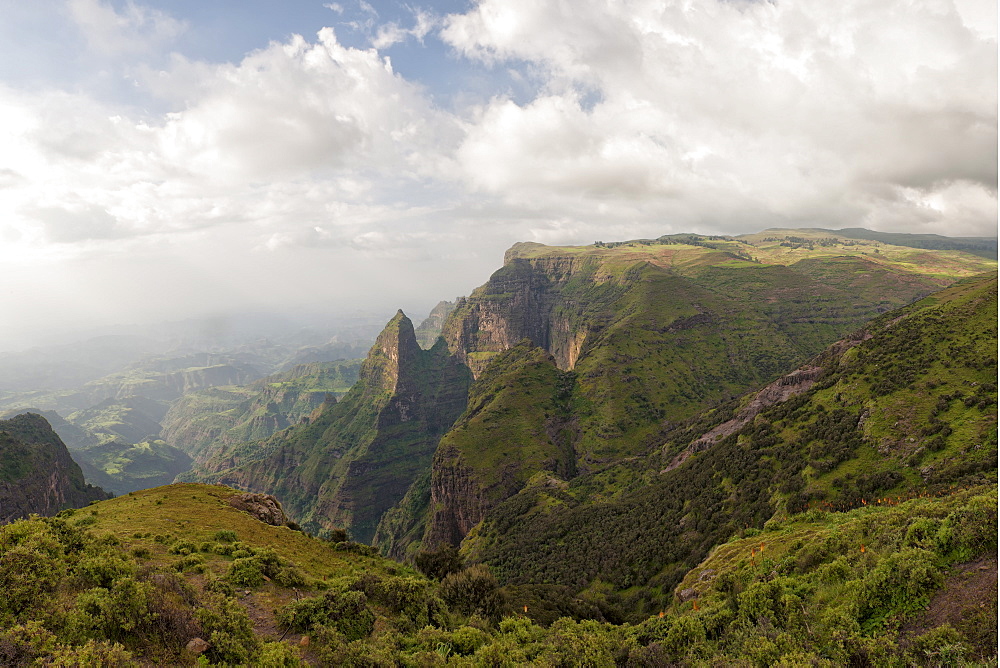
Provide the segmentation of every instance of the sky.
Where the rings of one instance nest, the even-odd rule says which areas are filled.
[[[853,228],[959,236],[997,235],[997,8],[994,0],[446,0],[317,0],[0,0],[0,306],[7,315],[0,350],[26,347],[90,328],[251,311],[266,313],[408,312],[418,319],[439,300],[467,294],[501,265],[504,250],[517,241],[576,245],[684,232],[739,234],[775,227]]]

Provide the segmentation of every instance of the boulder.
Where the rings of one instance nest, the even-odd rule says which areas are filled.
[[[256,493],[244,493],[230,498],[228,502],[232,506],[251,515],[262,522],[276,526],[284,526],[288,520],[280,503],[273,495]]]

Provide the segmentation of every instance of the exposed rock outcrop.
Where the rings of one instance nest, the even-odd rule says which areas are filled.
[[[250,490],[273,493],[280,498],[293,517],[310,530],[348,527],[353,540],[370,541],[384,512],[401,500],[414,480],[430,467],[431,458],[440,438],[465,408],[470,377],[467,369],[440,342],[426,352],[418,346],[411,321],[400,311],[388,322],[360,368],[357,384],[339,401],[330,403],[307,424],[294,426],[252,446],[265,456],[218,473],[211,480]]]
[[[288,519],[283,510],[280,502],[273,495],[257,493],[245,493],[231,497],[227,502],[232,506],[251,515],[257,519],[269,525],[282,526],[287,523]]]

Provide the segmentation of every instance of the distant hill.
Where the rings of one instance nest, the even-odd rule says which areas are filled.
[[[947,237],[934,234],[911,234],[878,232],[860,228],[846,228],[832,232],[851,238],[875,240],[889,244],[936,250],[952,250],[961,251],[991,259],[998,259],[998,239],[994,237]]]

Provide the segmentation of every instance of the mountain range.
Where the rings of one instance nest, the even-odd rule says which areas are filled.
[[[291,585],[274,574],[303,556],[259,557],[258,550],[277,548],[273,540],[198,562],[222,578],[245,558],[269,578],[249,609],[317,641],[315,660],[363,664],[381,652],[393,662],[491,664],[491,656],[546,665],[689,665],[747,660],[756,665],[865,665],[995,657],[996,645],[961,618],[996,619],[995,511],[997,435],[997,286],[995,242],[881,234],[860,230],[776,229],[739,237],[683,235],[573,247],[515,244],[486,284],[453,302],[442,302],[418,328],[400,311],[390,319],[362,362],[303,366],[239,387],[215,387],[184,393],[156,421],[157,437],[194,460],[182,480],[222,484],[280,500],[289,526],[324,538],[342,553],[365,555],[380,574],[369,584],[344,580],[342,592],[295,618]],[[133,548],[164,560],[178,542],[212,541],[199,520],[177,517],[148,536],[140,518],[116,511],[95,523]],[[940,592],[959,592],[965,567],[992,569],[992,597],[954,603],[941,624],[919,613]],[[133,503],[210,504],[236,493],[221,487],[177,485],[114,500],[122,510]],[[437,585],[408,572],[419,616],[375,581],[400,588],[398,566],[377,556],[374,550],[441,580]],[[201,584],[185,605],[218,611]],[[208,654],[212,661],[236,661],[219,636]],[[382,619],[362,633],[345,619]],[[429,612],[437,595],[452,618]],[[261,622],[258,637],[276,638]]]

